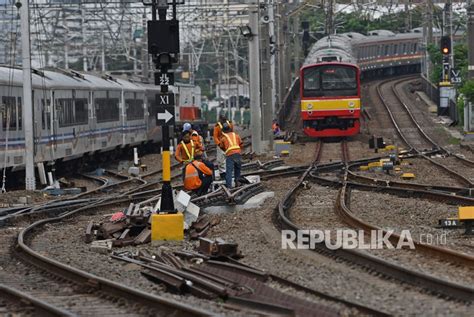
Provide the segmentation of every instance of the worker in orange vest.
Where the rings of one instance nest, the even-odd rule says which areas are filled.
[[[178,162],[186,164],[191,162],[194,160],[195,150],[196,152],[196,147],[194,143],[191,139],[191,131],[187,130],[182,132],[182,140],[178,145],[176,150],[175,157]]]
[[[194,142],[196,149],[200,149],[204,154],[204,140],[202,136],[200,136],[197,130],[193,129],[191,123],[186,122],[183,126],[183,132],[185,131],[189,131],[191,134],[191,140]]]
[[[213,172],[202,160],[202,155],[197,154],[192,162],[187,165],[185,169],[184,188],[187,190],[191,190],[199,196],[206,194],[212,182],[213,178]]]
[[[221,178],[225,178],[226,168],[226,160],[225,153],[221,150],[220,145],[222,134],[223,129],[223,125],[226,124],[233,130],[233,124],[228,120],[227,119],[225,115],[221,114],[218,121],[215,126],[213,132],[213,136],[214,142],[217,146],[216,161],[220,174]]]
[[[231,126],[227,123],[223,123],[222,135],[219,143],[219,147],[224,151],[226,158],[226,176],[225,174],[226,184],[227,188],[231,188],[232,184],[232,176],[234,176],[235,184],[237,186],[239,185],[238,180],[240,178],[241,166],[241,151],[243,147],[242,142],[240,137],[237,133],[233,132]]]

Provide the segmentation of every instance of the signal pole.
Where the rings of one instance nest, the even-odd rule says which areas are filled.
[[[259,10],[258,6],[249,7],[249,24],[252,34],[249,40],[249,74],[250,96],[251,121],[252,141],[252,151],[258,154],[262,154],[261,138],[262,140],[262,130],[260,98],[260,61],[259,50],[260,52],[259,43],[260,39],[259,30]]]
[[[148,41],[148,53],[152,55],[153,60],[159,72],[155,72],[155,85],[160,85],[161,89],[161,93],[156,96],[155,106],[158,107],[156,123],[162,126],[162,166],[163,174],[162,179],[163,183],[162,188],[160,212],[175,213],[171,181],[170,135],[169,134],[170,126],[174,125],[175,117],[175,106],[173,93],[169,93],[169,85],[174,84],[174,77],[173,73],[168,72],[171,68],[172,64],[177,62],[180,49],[179,46],[179,23],[176,19],[176,10],[177,0],[152,0],[151,3],[144,3],[152,6],[152,21],[147,21]],[[172,5],[173,13],[173,19],[166,21],[168,3]],[[185,2],[180,0],[180,4]]]
[[[16,5],[20,10],[21,28],[22,56],[23,82],[23,101],[22,105],[23,121],[25,136],[25,183],[27,192],[35,190],[34,152],[34,142],[33,119],[32,89],[31,68],[30,41],[29,16],[29,0],[22,0],[22,2],[17,2]]]

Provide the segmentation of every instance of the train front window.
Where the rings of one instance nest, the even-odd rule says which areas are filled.
[[[303,97],[319,97],[342,96],[355,96],[358,94],[357,85],[357,71],[354,67],[337,65],[325,65],[320,67],[308,68],[303,71]]]

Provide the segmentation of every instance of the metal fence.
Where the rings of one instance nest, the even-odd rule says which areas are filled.
[[[440,95],[438,86],[430,82],[427,78],[422,75],[421,78],[422,78],[422,82],[423,90],[428,97],[437,105],[439,106],[440,102],[439,97]]]

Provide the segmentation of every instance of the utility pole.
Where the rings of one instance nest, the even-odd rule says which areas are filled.
[[[470,1],[467,12],[468,14],[468,80],[474,80],[474,2]],[[467,132],[474,132],[474,123],[473,104],[467,100],[466,100],[465,104],[464,129]]]
[[[149,58],[147,50],[148,42],[147,37],[148,39],[147,32],[148,34],[147,27],[147,18],[146,11],[144,11],[142,18],[142,26],[143,32],[141,44],[142,50],[141,48],[142,69],[142,75],[148,82],[149,74]]]
[[[262,34],[260,41],[261,47],[261,85],[262,123],[263,123],[262,130],[262,135],[263,139],[262,146],[264,151],[270,151],[273,146],[272,119],[273,119],[272,102],[272,87],[270,57],[269,28],[269,23],[263,23],[260,30],[260,34]]]
[[[428,45],[433,43],[433,5],[432,0],[427,0],[427,6],[426,4],[427,10],[428,25],[427,27],[428,29],[427,38],[428,36],[427,41]]]
[[[231,103],[230,96],[230,87],[229,75],[230,77],[229,68],[229,58],[228,53],[229,55],[228,44],[228,39],[226,39],[224,43],[224,65],[225,81],[227,89],[227,97],[228,97],[226,101],[227,105],[227,111],[228,113],[227,118],[232,121]]]
[[[411,1],[409,0],[405,0],[405,5],[404,3],[405,11],[405,16],[406,14],[405,21],[405,32],[409,32],[411,29],[411,14],[410,5]]]
[[[235,74],[236,94],[236,111],[239,111],[240,107],[239,96],[240,96],[239,87],[239,68],[238,51],[238,47],[239,37],[238,35],[236,41],[234,44],[234,62]]]
[[[105,54],[105,41],[104,30],[101,30],[101,62],[102,72],[104,72],[106,71]]]
[[[35,181],[34,160],[34,142],[33,119],[32,89],[31,66],[30,43],[29,14],[29,4],[28,0],[22,0],[22,2],[17,2],[16,5],[20,9],[21,29],[22,55],[23,85],[23,96],[22,111],[23,117],[22,119],[24,127],[25,137],[25,179],[26,191],[34,191],[36,187]]]
[[[267,10],[269,18],[269,23],[270,55],[270,60],[271,82],[271,93],[272,99],[271,97],[272,112],[275,117],[276,115],[275,109],[276,105],[276,60],[276,56],[275,44],[276,46],[275,37],[275,27],[274,0],[269,0],[268,6]]]
[[[83,71],[87,72],[88,70],[87,51],[86,43],[85,20],[86,22],[85,15],[85,9],[81,4],[80,8],[81,12],[81,26],[82,40],[82,44],[83,64]]]
[[[217,86],[216,97],[219,101],[219,110],[220,108],[222,96],[221,85],[221,60],[219,54],[219,47],[216,53],[217,65]],[[219,116],[219,112],[217,115],[217,119]],[[223,105],[224,107],[224,104]]]
[[[261,141],[262,137],[261,124],[260,89],[260,63],[259,50],[260,52],[259,43],[260,39],[259,34],[259,10],[258,6],[249,7],[249,25],[253,36],[249,40],[249,74],[250,96],[251,118],[252,146],[252,151],[257,154],[262,154]]]
[[[285,93],[283,79],[285,75],[284,71],[285,51],[285,43],[284,39],[285,34],[283,30],[285,25],[285,21],[286,17],[281,13],[284,12],[285,4],[278,2],[277,5],[277,12],[278,16],[277,25],[277,30],[276,55],[276,63],[277,67],[276,71],[278,98],[278,110],[281,107]]]
[[[328,0],[327,3],[326,23],[326,32],[329,36],[334,34],[334,17],[333,19],[334,13],[334,4],[333,0]]]
[[[302,39],[300,35],[299,29],[300,25],[300,20],[299,15],[297,15],[293,17],[293,32],[295,36],[294,35],[293,60],[293,64],[294,74],[293,78],[297,78],[299,76],[300,62],[301,58],[300,57],[302,45]]]
[[[64,67],[65,69],[69,69],[68,56],[69,47],[68,38],[68,28],[66,22],[66,13],[67,12],[63,11],[62,19],[63,19],[64,32],[63,36],[64,46]]]

